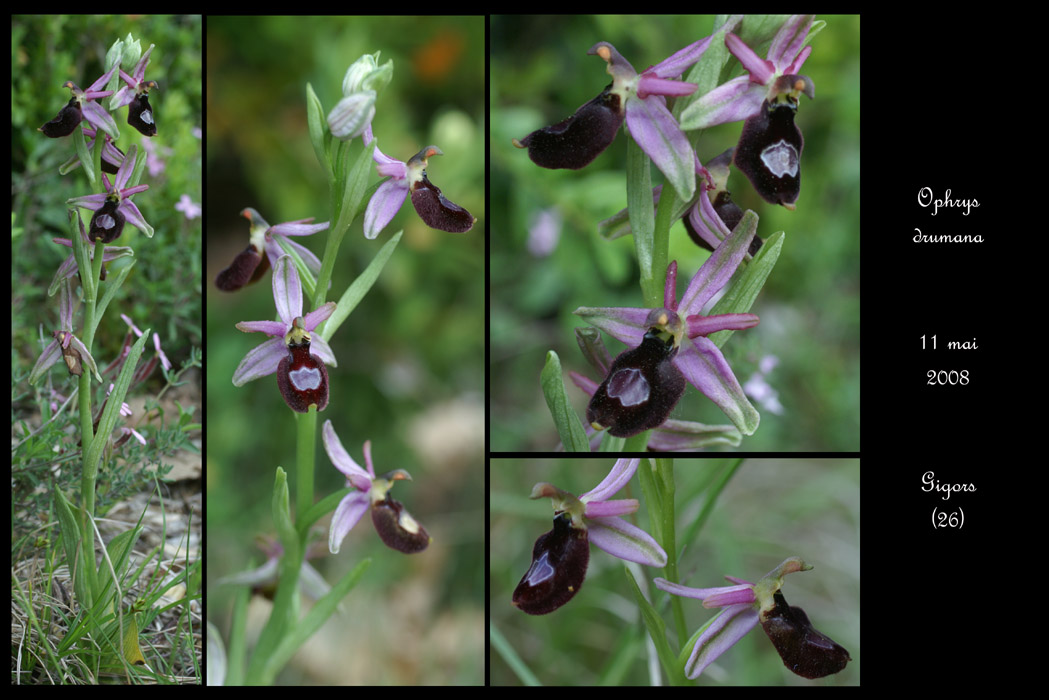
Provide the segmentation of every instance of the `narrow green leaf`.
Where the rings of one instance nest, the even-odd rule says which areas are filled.
[[[633,139],[628,139],[627,179],[627,196],[630,224],[633,234],[636,253],[641,273],[641,283],[646,305],[651,306],[650,301],[657,296],[660,301],[656,306],[661,305],[663,281],[656,282],[653,267],[653,254],[655,225],[652,189],[648,156]],[[656,287],[660,288],[656,295]]]
[[[84,468],[88,478],[94,479],[97,472],[98,465],[101,455],[119,416],[119,411],[131,382],[132,376],[143,351],[145,343],[150,334],[150,329],[146,329],[136,343],[131,347],[124,365],[111,391],[101,417],[98,424],[98,429],[85,455]]]
[[[81,554],[81,531],[76,518],[73,513],[69,503],[61,489],[56,484],[53,488],[53,499],[61,531],[61,538],[66,557],[66,561],[70,576],[73,580],[74,590],[77,600],[81,607],[91,608],[94,599],[84,565],[85,560]]]
[[[490,644],[525,686],[536,687],[543,685],[540,680],[519,655],[510,643],[490,620],[489,627]]]
[[[299,539],[290,514],[290,499],[286,473],[283,468],[277,466],[275,482],[271,501],[272,515],[278,535],[284,548],[285,557],[292,556],[299,548]]]
[[[124,265],[116,276],[109,276],[106,284],[105,291],[101,300],[97,303],[96,307],[95,316],[96,322],[103,317],[107,306],[114,296],[116,292],[124,282],[137,261],[132,259]]]
[[[676,656],[670,647],[665,634],[665,625],[659,614],[643,594],[628,566],[624,564],[624,569],[627,578],[631,585],[642,616],[642,619],[655,646],[657,655],[670,683],[674,685],[680,685],[684,683],[684,678],[676,664]]]
[[[565,451],[586,452],[590,450],[584,427],[569,402],[565,389],[559,358],[555,351],[549,351],[540,379],[543,393],[564,447]]]
[[[298,650],[335,612],[340,602],[357,584],[371,564],[371,559],[367,557],[343,577],[324,597],[317,601],[303,619],[286,634],[272,654],[264,674],[266,684],[270,683],[276,675]]]
[[[402,237],[403,232],[398,232],[387,241],[375,256],[369,265],[351,284],[340,299],[335,310],[325,323],[321,331],[321,337],[326,341],[331,339],[335,332],[364,297],[377,280],[382,270],[392,255]]]
[[[712,309],[711,314],[747,313],[751,308],[778,259],[783,245],[784,233],[781,231],[768,238],[754,257],[742,272],[732,282],[725,293]],[[710,335],[709,337],[720,349],[735,331],[725,330]]]

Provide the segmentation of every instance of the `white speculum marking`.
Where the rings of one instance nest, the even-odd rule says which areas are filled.
[[[419,530],[419,526],[418,524],[407,511],[402,509],[399,518],[399,525],[403,529],[411,534],[418,534]]]
[[[289,378],[292,384],[297,390],[302,391],[313,390],[319,388],[321,384],[321,378],[320,371],[315,368],[302,368],[297,370],[293,370],[289,372]]]
[[[544,552],[532,565],[525,578],[529,585],[534,586],[552,577],[555,573],[553,567],[548,564],[548,553]]]
[[[766,168],[776,177],[784,177],[785,175],[796,176],[798,172],[798,164],[799,160],[797,151],[793,145],[781,139],[781,140],[765,148],[761,153],[760,157]]]
[[[103,229],[112,229],[115,225],[115,221],[113,217],[107,214],[105,214],[96,218],[96,227]]]
[[[153,118],[151,112],[147,110],[142,112],[140,116],[141,120],[145,123],[149,124],[153,124]]]
[[[610,397],[617,398],[623,406],[634,406],[642,404],[648,400],[651,388],[639,369],[633,368],[628,368],[617,371],[608,382],[607,392]]]

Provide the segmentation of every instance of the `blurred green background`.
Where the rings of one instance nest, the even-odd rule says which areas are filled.
[[[483,684],[483,569],[484,439],[485,101],[485,21],[475,17],[208,17],[208,461],[208,586],[211,619],[226,633],[229,597],[214,581],[250,565],[255,533],[272,533],[270,498],[276,466],[285,466],[294,485],[295,443],[294,419],[271,376],[234,388],[230,378],[243,356],[266,338],[236,330],[237,321],[275,318],[270,274],[235,294],[217,292],[212,280],[247,245],[248,223],[238,212],[254,206],[270,224],[311,217],[321,222],[331,219],[327,179],[308,140],[305,97],[309,81],[327,113],[338,101],[346,68],[363,54],[381,51],[380,63],[394,59],[393,81],[379,94],[373,130],[383,153],[404,161],[428,144],[437,144],[446,155],[430,159],[428,175],[447,197],[479,218],[471,232],[460,235],[428,229],[408,202],[374,242],[365,239],[358,219],[343,240],[328,299],[337,299],[396,231],[404,229],[403,238],[374,287],[330,341],[340,365],[329,369],[331,399],[318,424],[330,419],[347,450],[363,465],[362,444],[370,438],[377,472],[406,468],[415,481],[399,485],[393,494],[427,527],[435,541],[425,553],[408,557],[384,547],[366,518],[349,534],[338,556],[312,562],[332,582],[365,555],[375,561],[346,602],[346,617],[335,617],[281,677],[280,683]],[[317,434],[317,497],[342,487],[344,480],[329,461]],[[321,257],[328,232],[297,240]],[[327,517],[318,536],[327,542]],[[262,616],[269,604],[256,598]]]
[[[492,18],[490,185],[494,212],[491,254],[491,447],[493,451],[552,450],[559,442],[539,385],[539,374],[549,349],[559,352],[571,402],[580,416],[585,415],[586,396],[571,384],[566,371],[589,371],[576,345],[573,328],[584,325],[571,311],[580,306],[638,306],[641,298],[632,239],[604,241],[596,234],[596,223],[625,207],[626,135],[622,133],[596,161],[580,171],[541,169],[510,141],[567,117],[611,82],[600,59],[585,53],[597,41],[609,41],[640,71],[712,32],[713,16],[560,16]],[[813,39],[814,50],[801,70],[816,83],[816,100],[802,99],[796,120],[805,137],[801,196],[794,212],[762,202],[743,175],[734,169],[728,184],[736,202],[761,216],[758,234],[766,238],[781,229],[787,234],[779,261],[752,310],[762,318],[758,327],[734,334],[723,350],[741,384],[756,372],[762,356],[775,355],[780,364],[765,378],[778,393],[784,410],[780,416],[756,404],[763,417],[758,433],[744,440],[742,450],[855,451],[859,449],[859,22],[857,16],[820,16],[828,25]],[[556,208],[563,223],[557,248],[546,258],[528,252],[528,231],[541,211]],[[679,263],[678,295],[708,255],[690,242],[679,221],[671,229],[671,258]],[[710,128],[701,137],[697,153],[704,164],[739,140],[741,122]],[[729,421],[695,389],[689,390],[671,417],[720,424]],[[625,348],[616,341],[605,338],[613,356]],[[662,173],[652,167],[653,184],[662,182]],[[768,47],[753,47],[764,57]],[[733,76],[743,72],[736,61]]]
[[[134,247],[136,265],[109,308],[95,336],[95,360],[108,365],[118,351],[129,327],[119,316],[126,313],[141,329],[150,328],[161,337],[162,347],[176,368],[189,356],[191,346],[201,347],[201,218],[189,219],[174,208],[184,193],[200,206],[202,89],[200,16],[58,16],[13,16],[12,21],[12,315],[12,357],[14,378],[27,375],[40,353],[38,325],[42,324],[47,334],[59,326],[57,297],[47,298],[47,289],[59,265],[70,255],[70,249],[53,243],[52,238],[70,236],[66,199],[91,193],[87,178],[79,168],[63,176],[57,168],[74,154],[72,138],[49,139],[36,129],[55,116],[70,98],[70,90],[60,87],[69,79],[84,90],[105,72],[105,54],[114,41],[132,33],[145,50],[156,44],[145,76],[161,85],[149,95],[157,116],[158,134],[149,140],[127,124],[127,109],[121,108],[114,116],[122,133],[118,145],[126,152],[130,144],[138,144],[141,159],[145,144],[153,149],[141,182],[151,188],[132,199],[156,233],[151,240],[128,223],[114,245]],[[108,266],[110,276],[126,263],[124,258]],[[86,226],[92,212],[80,210]],[[158,370],[152,381],[163,383]],[[78,314],[75,325],[78,329],[83,315]]]
[[[701,588],[730,585],[724,574],[755,581],[791,555],[800,556],[815,568],[787,576],[782,590],[788,602],[805,610],[814,626],[846,648],[853,659],[842,672],[821,680],[808,681],[788,671],[763,631],[757,627],[718,659],[696,682],[701,685],[856,685],[860,680],[859,533],[859,461],[854,459],[747,459],[722,492],[707,522],[693,542],[683,541],[683,533],[698,516],[706,500],[705,485],[728,468],[730,459],[677,459],[674,464],[680,584]],[[560,609],[542,617],[524,614],[511,605],[512,592],[528,568],[535,539],[551,529],[553,514],[549,499],[528,500],[534,483],[548,482],[577,495],[596,487],[614,464],[614,459],[494,459],[491,464],[490,577],[491,623],[544,685],[649,685],[647,635],[621,560],[592,545],[588,574],[578,594]],[[666,595],[651,582],[664,570],[632,564],[634,575],[667,624],[670,648],[681,649]],[[627,519],[651,533],[648,509],[637,476],[613,498],[639,498],[640,511]],[[715,613],[697,600],[682,598],[689,637]],[[490,649],[492,685],[521,685],[521,680],[494,649]]]

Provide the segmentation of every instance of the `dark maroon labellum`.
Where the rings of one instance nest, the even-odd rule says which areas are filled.
[[[814,628],[801,608],[788,605],[782,593],[778,592],[774,594],[775,607],[767,612],[762,613],[762,626],[779,653],[786,667],[796,674],[809,679],[821,678],[841,671],[852,658],[844,648]]]
[[[139,132],[148,137],[154,136],[157,132],[153,111],[148,101],[148,96],[145,94],[139,94],[134,97],[132,101],[128,106],[128,124],[136,128]]]
[[[672,361],[677,351],[672,338],[664,341],[656,328],[646,333],[639,347],[622,352],[614,361],[607,376],[590,401],[587,411],[587,421],[594,425],[608,428],[610,434],[617,437],[629,437],[648,429],[654,428],[665,422],[683,394],[685,387],[684,376]]]
[[[512,604],[527,614],[538,615],[550,613],[568,602],[578,591],[584,581],[589,559],[588,533],[586,529],[572,527],[571,518],[566,512],[554,517],[553,530],[540,536],[535,542],[531,566],[514,590]]]
[[[56,117],[43,125],[39,129],[44,135],[53,138],[58,138],[70,135],[83,118],[81,106],[74,96],[60,111]]]
[[[476,220],[468,211],[445,198],[440,189],[431,183],[424,172],[421,181],[414,183],[411,187],[411,197],[412,203],[421,219],[432,228],[448,232],[459,233],[469,231],[472,227]]]
[[[431,541],[426,529],[407,512],[402,504],[387,495],[384,500],[372,505],[371,510],[372,520],[377,532],[384,543],[389,547],[407,554],[415,553],[425,550]]]
[[[216,276],[215,283],[220,290],[230,292],[235,291],[248,284],[256,281],[269,267],[268,259],[250,243],[243,251],[236,256],[231,264]]]
[[[793,123],[797,105],[791,101],[770,104],[766,99],[758,112],[745,121],[734,159],[736,166],[745,174],[761,197],[770,203],[779,204],[792,208],[800,193],[800,158],[803,147],[803,139],[800,129]]]
[[[101,240],[105,243],[110,243],[121,235],[126,220],[124,215],[118,210],[119,202],[114,199],[107,199],[101,207],[93,213],[89,228],[88,236],[91,241]]]
[[[611,83],[596,97],[583,105],[571,116],[559,123],[533,132],[520,141],[514,140],[514,145],[521,148],[528,148],[530,158],[539,166],[551,169],[580,169],[589,164],[612,143],[624,119],[624,114],[619,96],[611,93]]]
[[[280,361],[277,371],[278,386],[288,406],[296,412],[306,413],[311,405],[316,404],[318,412],[324,410],[328,402],[328,377],[324,363],[310,352],[310,344],[308,340],[301,343],[288,345],[289,355]]]

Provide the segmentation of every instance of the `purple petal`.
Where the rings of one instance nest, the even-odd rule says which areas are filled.
[[[640,459],[618,459],[608,474],[597,487],[581,495],[579,499],[585,503],[597,501],[606,501],[626,485],[634,475],[640,463]]]
[[[627,99],[626,120],[632,136],[675,188],[680,198],[684,200],[691,199],[695,189],[694,153],[688,140],[665,105],[665,99],[654,95],[644,99]]]
[[[322,429],[322,436],[325,449],[334,466],[348,478],[355,488],[366,495],[371,487],[371,478],[367,472],[357,464],[344,448],[333,428],[330,420],[326,420]]]
[[[116,123],[112,116],[100,105],[94,102],[84,102],[82,106],[82,110],[84,118],[97,128],[101,129],[110,135],[114,140],[118,139],[120,133]]]
[[[278,259],[277,263],[273,267],[273,287],[274,299],[279,316],[289,328],[295,319],[302,316],[302,291],[299,276],[290,256],[284,255]]]
[[[275,321],[249,321],[247,322],[238,322],[235,327],[244,332],[259,332],[264,333],[272,337],[283,339],[289,329],[283,322]]]
[[[332,519],[329,534],[329,550],[333,555],[339,552],[342,540],[368,510],[370,503],[366,492],[356,491],[347,495],[339,504]]]
[[[699,336],[708,336],[713,333],[723,330],[741,330],[757,326],[760,320],[756,315],[747,313],[737,313],[733,314],[722,314],[711,316],[694,315],[686,318],[688,336],[692,338]]]
[[[720,408],[744,435],[752,435],[758,427],[760,416],[750,403],[721,352],[713,342],[701,336],[690,340],[683,340],[678,354],[673,361],[684,375],[687,381],[691,383]]]
[[[311,341],[310,352],[325,364],[333,367],[337,367],[337,362],[333,352],[327,342],[320,335],[313,335]]]
[[[691,679],[697,678],[703,670],[756,626],[759,617],[758,612],[748,605],[738,605],[722,609],[700,636],[685,667],[686,675]]]
[[[797,58],[802,51],[802,47],[810,29],[814,18],[813,15],[792,15],[782,26],[773,39],[769,51],[768,58],[782,73],[795,72],[782,70]]]
[[[287,236],[306,236],[314,234],[329,228],[330,222],[324,222],[317,224],[312,224],[313,217],[308,218],[275,225],[269,229],[269,233]]]
[[[367,239],[374,239],[392,219],[402,206],[408,194],[408,182],[404,179],[391,178],[380,185],[372,197],[367,206],[364,219],[364,232]]]
[[[643,99],[651,95],[677,97],[691,95],[698,89],[698,84],[655,77],[647,72],[640,77],[637,90],[638,97]]]
[[[654,75],[660,78],[673,78],[682,75],[686,69],[698,61],[709,46],[715,35],[712,35],[691,44],[676,52],[644,73]]]
[[[703,588],[695,588],[672,582],[662,578],[655,578],[654,581],[657,587],[669,593],[679,596],[697,599],[704,602],[708,597],[721,594],[728,590],[736,590],[741,586]],[[751,603],[754,599],[753,592],[751,591]]]
[[[738,59],[750,75],[750,81],[758,84],[765,85],[776,71],[776,67],[772,61],[760,58],[745,42],[733,33],[729,33],[725,39],[725,43],[730,53]]]
[[[586,504],[585,515],[588,518],[601,518],[621,516],[630,514],[636,512],[639,508],[639,501],[636,499],[618,499],[620,500],[602,501],[593,501]]]
[[[682,112],[680,125],[683,129],[690,130],[705,128],[725,123],[744,120],[758,111],[765,96],[764,88],[751,82],[747,76],[740,76],[726,82],[697,99]]]
[[[759,217],[752,211],[748,210],[732,234],[723,240],[711,256],[700,268],[689,284],[679,306],[679,314],[685,317],[701,313],[704,306],[711,298],[727,284],[747,252],[757,227]]]
[[[647,328],[645,323],[652,309],[644,308],[605,307],[579,307],[573,313],[581,317],[588,323],[602,330],[631,347],[639,346]]]
[[[271,339],[251,350],[242,360],[233,376],[233,386],[241,386],[247,382],[276,372],[278,365],[288,354],[283,338],[271,338]]]
[[[665,552],[653,538],[641,529],[617,517],[587,519],[590,542],[616,557],[629,561],[651,566],[662,567],[666,566],[667,556]]]
[[[329,318],[337,307],[336,301],[329,301],[320,307],[306,314],[303,318],[303,327],[308,331],[313,331],[321,323]]]
[[[29,378],[30,384],[35,384],[44,373],[62,357],[62,351],[60,343],[56,340],[52,340],[45,348],[38,359],[30,373]]]
[[[154,233],[153,227],[147,222],[135,203],[125,198],[119,207],[119,211],[124,214],[126,220],[151,238]]]

